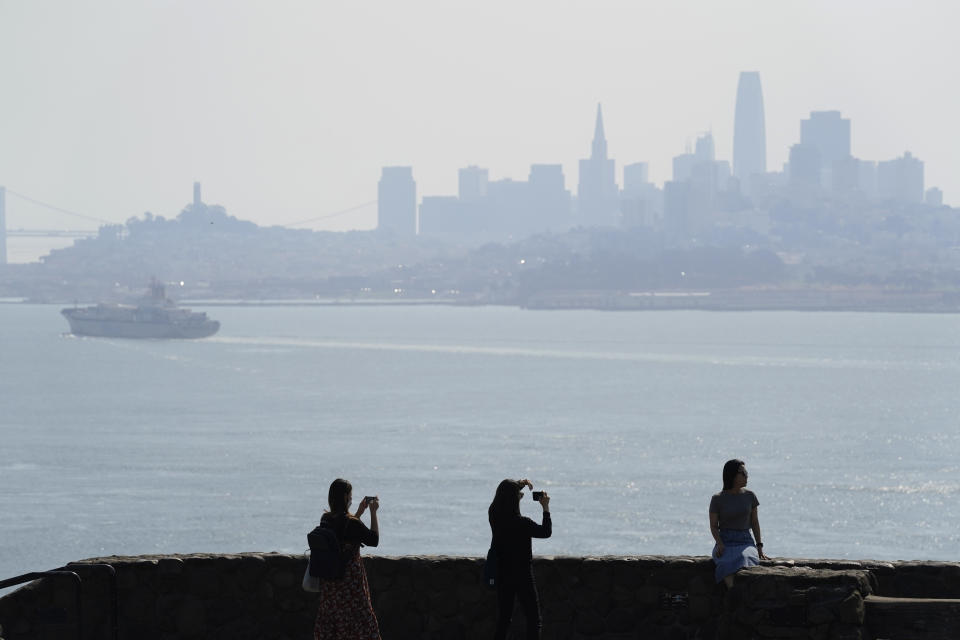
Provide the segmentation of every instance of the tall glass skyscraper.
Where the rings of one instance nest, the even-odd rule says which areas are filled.
[[[741,181],[741,186],[745,191],[749,191],[749,178],[755,174],[762,174],[766,172],[766,151],[764,106],[759,72],[741,72],[739,78],[736,103],[733,149],[733,173]]]

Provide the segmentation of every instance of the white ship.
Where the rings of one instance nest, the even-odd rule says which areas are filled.
[[[209,337],[220,329],[220,322],[208,318],[205,313],[178,307],[175,302],[166,297],[163,285],[153,280],[150,285],[149,292],[140,305],[132,305],[100,303],[94,306],[66,308],[61,311],[68,321],[73,334],[83,336],[146,339],[191,339]]]

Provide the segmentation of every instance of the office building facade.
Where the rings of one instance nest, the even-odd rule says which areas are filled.
[[[905,152],[903,156],[892,160],[879,162],[877,166],[877,179],[878,197],[885,199],[891,199],[908,203],[920,203],[924,201],[924,163],[915,157],[909,152]]]
[[[801,134],[800,143],[817,149],[822,166],[829,169],[837,161],[847,158],[851,155],[851,127],[850,120],[842,117],[840,111],[815,111],[810,113],[810,118],[801,121]]]
[[[390,231],[405,236],[413,236],[417,234],[417,209],[416,186],[412,172],[412,167],[397,166],[395,167],[383,167],[381,177],[378,183],[378,229]]]

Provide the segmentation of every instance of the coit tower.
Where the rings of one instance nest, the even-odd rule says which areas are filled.
[[[740,73],[737,94],[735,115],[733,149],[733,173],[740,181],[742,187],[748,189],[750,176],[766,173],[766,152],[764,107],[759,73],[754,71]]]

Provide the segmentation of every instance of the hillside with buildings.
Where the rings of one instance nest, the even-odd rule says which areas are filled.
[[[203,203],[197,183],[193,201],[171,220],[148,213],[99,228],[98,234],[51,253],[36,264],[5,265],[0,280],[0,296],[53,301],[105,299],[138,290],[153,277],[176,284],[181,298],[233,300],[438,300],[447,302],[633,308],[655,299],[657,304],[690,305],[693,298],[660,294],[721,292],[742,307],[769,305],[775,290],[775,307],[810,306],[829,298],[829,307],[858,307],[857,299],[897,300],[898,308],[952,309],[954,292],[960,290],[960,211],[944,205],[941,190],[924,184],[924,163],[910,153],[880,163],[851,155],[851,122],[838,111],[815,111],[799,123],[800,136],[781,171],[767,168],[763,97],[758,73],[743,72],[737,90],[732,163],[717,158],[712,133],[699,134],[692,149],[672,159],[672,178],[659,186],[649,181],[646,162],[627,163],[618,185],[616,161],[609,157],[602,110],[598,104],[589,157],[580,160],[576,195],[567,188],[562,164],[532,164],[527,180],[491,180],[489,169],[472,165],[458,170],[457,196],[419,196],[413,166],[384,167],[377,187],[378,226],[374,231],[329,232],[259,225],[230,216],[224,207]],[[0,224],[4,218],[4,201],[0,190]]]

